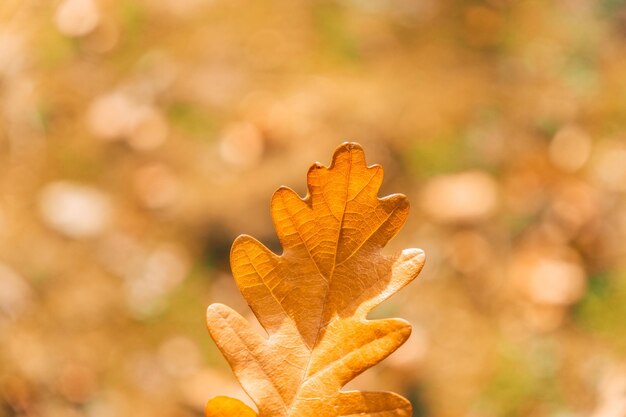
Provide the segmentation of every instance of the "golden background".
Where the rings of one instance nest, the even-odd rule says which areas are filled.
[[[228,264],[229,244],[241,233],[251,234],[280,253],[268,211],[271,192],[284,183],[304,195],[306,169],[316,160],[328,165],[334,148],[346,139],[361,142],[370,163],[381,163],[387,172],[381,195],[404,192],[413,204],[410,220],[388,249],[424,248],[428,262],[418,281],[378,309],[377,315],[405,317],[414,324],[413,336],[397,353],[350,384],[352,388],[394,390],[412,399],[415,416],[515,417],[624,417],[626,410],[626,2],[620,0],[317,0],[62,0],[0,0],[0,416],[40,417],[201,416],[206,399],[221,394],[247,399],[205,330],[204,315],[208,304],[219,300],[251,316],[233,283]]]

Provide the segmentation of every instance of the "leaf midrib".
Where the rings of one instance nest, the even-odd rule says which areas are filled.
[[[344,202],[341,219],[339,224],[335,246],[335,250],[332,270],[328,278],[328,288],[325,295],[317,328],[316,337],[310,351],[310,354],[297,391],[293,398],[293,401],[289,407],[287,416],[290,416],[293,407],[307,378],[312,361],[313,351],[318,342],[321,331],[323,318],[324,318],[330,292],[330,286],[335,270],[338,251],[338,245],[345,216],[345,213],[348,202],[348,196],[353,162],[352,161],[352,153],[350,150],[350,160],[346,177]],[[314,259],[311,257],[312,261],[315,263]],[[306,243],[303,242],[306,248]],[[320,270],[320,275],[323,275]]]

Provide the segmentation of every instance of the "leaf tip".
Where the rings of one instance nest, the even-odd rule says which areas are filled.
[[[333,163],[341,154],[346,153],[358,152],[364,155],[364,151],[362,145],[356,142],[351,142],[348,141],[344,142],[335,149],[332,159]]]
[[[205,409],[205,417],[256,417],[257,413],[241,401],[236,399],[224,396],[217,396],[207,402]]]
[[[414,248],[410,248],[402,251],[397,261],[400,262],[409,270],[416,275],[421,271],[425,264],[426,259],[425,252],[421,249]]]
[[[342,149],[349,150],[354,150],[354,149],[363,151],[362,144],[361,146],[358,142],[350,141],[344,141],[344,142],[340,144],[336,151],[336,152]]]
[[[218,303],[214,303],[209,305],[206,311],[206,316],[207,322],[211,322],[215,317],[221,313],[226,306],[224,304]]]
[[[422,249],[414,248],[409,248],[402,251],[399,259],[405,262],[412,262],[416,264],[425,264],[425,253]]]

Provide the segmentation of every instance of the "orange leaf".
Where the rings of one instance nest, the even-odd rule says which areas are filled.
[[[309,196],[302,199],[289,188],[280,187],[271,198],[271,214],[284,251],[282,255],[276,255],[252,237],[244,235],[236,239],[231,250],[231,267],[238,287],[269,336],[261,336],[236,312],[225,305],[213,304],[207,309],[207,320],[210,333],[246,391],[257,405],[260,417],[411,416],[411,405],[407,400],[393,393],[339,391],[347,382],[386,357],[407,340],[411,326],[402,319],[367,320],[366,316],[374,308],[416,277],[424,263],[424,253],[417,249],[407,249],[393,256],[382,255],[380,251],[404,224],[410,208],[406,197],[397,193],[379,200],[377,193],[383,179],[383,168],[377,165],[367,167],[363,150],[358,144],[346,143],[336,149],[330,169],[315,163],[309,170],[307,178]]]
[[[218,396],[208,401],[206,408],[206,417],[255,417],[257,416],[256,412],[239,400],[222,396]]]

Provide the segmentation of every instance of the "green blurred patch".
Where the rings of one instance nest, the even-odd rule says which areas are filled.
[[[116,21],[119,22],[122,33],[119,46],[115,51],[112,62],[118,65],[122,70],[126,70],[136,64],[138,57],[142,56],[145,51],[145,38],[150,36],[146,31],[147,25],[145,11],[138,2],[130,0],[123,0],[119,2],[117,12]]]
[[[598,88],[599,80],[596,65],[592,51],[581,49],[567,58],[563,75],[565,82],[570,89],[580,94],[588,93]]]
[[[33,114],[33,121],[36,126],[41,130],[48,133],[50,126],[51,115],[52,113],[50,107],[44,103],[39,103],[36,108]]]
[[[528,415],[535,408],[561,409],[562,398],[556,376],[557,365],[556,354],[549,343],[542,342],[536,344],[529,348],[508,343],[503,343],[498,356],[494,374],[485,389],[482,396],[482,406],[490,410],[496,415],[504,417],[515,417]]]
[[[216,128],[215,124],[209,116],[193,105],[186,103],[174,103],[167,108],[167,115],[172,126],[176,127],[193,136],[204,139],[212,138],[216,132]]]
[[[61,177],[78,181],[84,181],[88,182],[97,181],[102,178],[102,173],[106,171],[106,162],[104,162],[99,154],[86,146],[78,146],[71,144],[57,143],[59,144],[53,147],[49,155],[50,160],[53,161],[53,166],[58,170],[57,174]]]
[[[64,66],[69,61],[74,58],[78,50],[78,43],[75,39],[67,37],[58,32],[54,27],[50,26],[48,30],[42,31],[42,36],[39,37],[39,46],[36,51],[39,59],[38,63],[42,68],[51,69]]]
[[[604,340],[613,348],[622,354],[626,354],[626,332],[625,328],[626,312],[626,271],[620,271],[612,274],[604,273],[591,276],[588,282],[588,290],[583,299],[576,307],[573,315],[577,323]]]
[[[357,37],[353,33],[348,30],[345,11],[339,4],[333,1],[319,1],[313,7],[313,11],[312,15],[315,28],[320,37],[323,49],[328,55],[341,61],[353,63],[360,61],[361,57],[359,50]]]
[[[126,41],[133,43],[137,42],[141,36],[142,32],[144,32],[146,20],[145,12],[141,5],[138,2],[129,0],[124,0],[120,2],[120,10],[119,15],[125,34]]]
[[[426,400],[424,395],[425,387],[421,385],[417,385],[415,386],[409,386],[406,390],[405,397],[412,403],[413,409],[412,417],[425,417],[430,415]]]
[[[207,305],[207,294],[210,294],[210,276],[214,273],[201,264],[196,264],[182,284],[168,296],[167,308],[162,316],[154,318],[153,325],[158,327],[161,331],[155,333],[161,338],[175,329],[176,333],[188,337],[196,342],[200,349],[202,358],[210,365],[222,364],[223,360],[216,346],[212,343],[206,327],[205,316]]]
[[[470,150],[461,134],[457,132],[452,132],[431,140],[415,140],[405,157],[405,165],[407,165],[408,171],[415,175],[425,178],[437,175],[458,171],[476,165],[470,165],[473,158]]]
[[[509,232],[509,236],[513,239],[517,238],[523,233],[534,225],[540,221],[541,213],[534,213],[526,215],[513,215],[508,212],[504,214],[504,220],[506,225]]]
[[[562,125],[561,121],[551,118],[543,117],[538,119],[534,124],[536,131],[540,134],[547,140],[551,140]]]
[[[626,7],[626,0],[601,0],[596,3],[596,6],[601,15],[611,18],[612,17],[618,17],[620,9]]]

